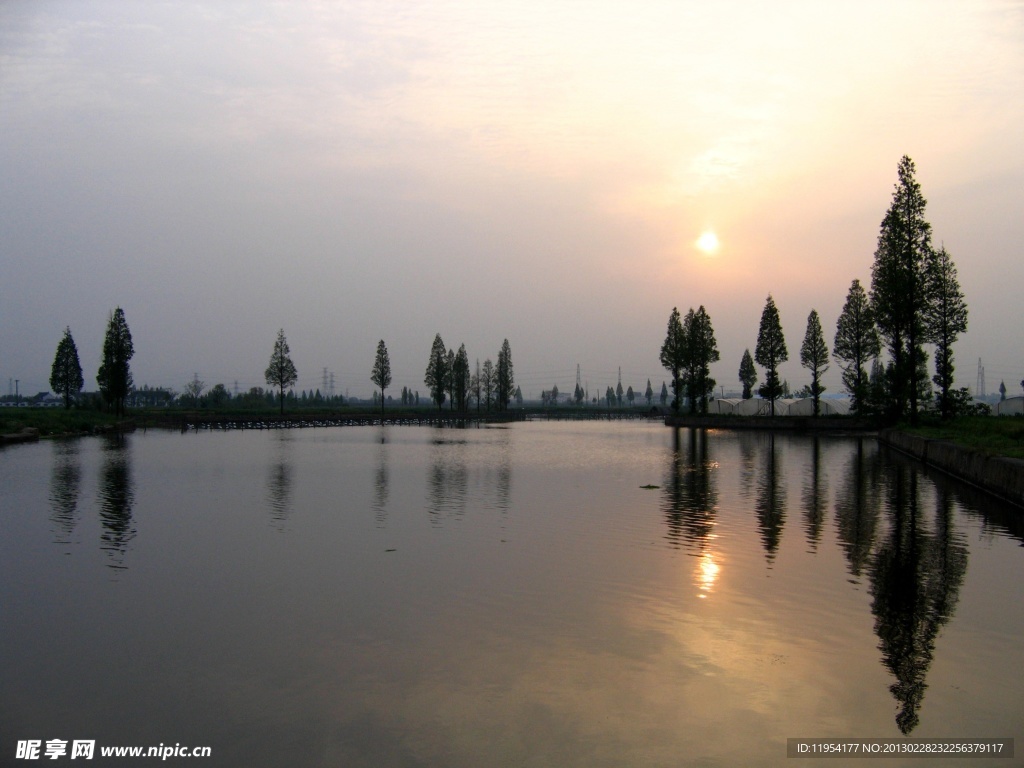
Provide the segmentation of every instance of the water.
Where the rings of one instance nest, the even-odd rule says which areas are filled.
[[[419,427],[356,427],[256,432],[151,433],[20,446],[0,451],[0,764],[12,764],[18,739],[95,739],[99,745],[202,745],[213,751],[205,766],[690,766],[785,765],[787,737],[1020,737],[1024,716],[1023,515],[862,439],[669,430],[657,423],[560,422],[462,430]]]

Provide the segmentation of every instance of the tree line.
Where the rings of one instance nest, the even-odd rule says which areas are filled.
[[[432,400],[440,410],[447,401],[451,410],[466,412],[473,401],[478,410],[506,410],[513,399],[522,403],[522,393],[515,385],[511,346],[506,338],[498,352],[496,365],[489,357],[471,373],[467,351],[463,343],[457,351],[446,348],[441,336],[437,333],[432,346],[424,378]],[[133,390],[133,379],[129,362],[135,351],[123,309],[119,307],[111,313],[103,346],[103,355],[97,379],[103,399],[119,416],[123,415],[126,400]],[[206,401],[215,407],[223,406],[231,399],[252,407],[260,407],[277,402],[283,415],[286,402],[300,402],[291,389],[299,377],[284,330],[279,329],[264,376],[269,392],[257,387],[233,398],[222,383],[215,385],[206,395]],[[51,371],[50,384],[54,392],[62,397],[66,409],[76,401],[85,383],[76,344],[68,327],[58,345]],[[384,339],[378,343],[369,379],[381,393],[373,395],[383,409],[392,376],[389,354]],[[197,406],[206,385],[197,376],[185,385],[183,395]],[[168,390],[146,390],[147,401],[167,403],[175,396]],[[419,405],[419,393],[403,387],[401,403],[405,405]],[[302,401],[317,404],[330,404],[332,400],[317,393],[302,394]]]
[[[967,308],[952,258],[944,246],[932,246],[931,227],[925,217],[926,201],[915,178],[915,164],[905,155],[900,161],[892,201],[882,221],[874,256],[870,292],[866,292],[858,279],[853,280],[837,323],[831,355],[842,369],[842,381],[851,398],[852,411],[859,415],[876,415],[893,422],[906,418],[916,424],[922,404],[932,401],[943,419],[971,410],[971,396],[966,388],[954,389],[953,343],[967,328]],[[692,413],[705,413],[716,382],[709,376],[710,364],[720,360],[709,315],[703,306],[682,318],[674,307],[659,359],[671,375],[672,407],[678,413],[685,395]],[[788,387],[779,379],[778,366],[789,358],[777,307],[769,293],[761,318],[754,355],[745,349],[738,372],[744,398],[751,398],[758,378],[755,362],[765,369],[764,380],[757,392],[770,402],[771,414]],[[829,353],[816,309],[811,309],[800,351],[801,364],[811,372],[811,382],[805,393],[813,399],[814,416],[820,413],[821,377],[829,369]],[[934,375],[928,379],[926,343],[934,346]],[[885,365],[881,359],[883,346],[889,357]]]

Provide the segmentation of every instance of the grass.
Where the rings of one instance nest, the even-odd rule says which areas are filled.
[[[1024,459],[1024,418],[1016,417],[973,416],[956,418],[948,422],[923,424],[913,428],[902,424],[900,428],[907,432],[931,439],[947,440],[987,454]]]
[[[88,433],[93,431],[94,427],[114,424],[118,421],[113,415],[94,410],[73,408],[69,410],[62,408],[1,408],[0,413],[0,434],[18,433],[25,428],[37,428],[42,436],[51,436]]]

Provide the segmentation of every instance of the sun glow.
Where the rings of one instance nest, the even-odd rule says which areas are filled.
[[[695,242],[696,247],[706,255],[711,255],[717,252],[720,246],[719,240],[716,234],[712,231],[708,230],[703,233]]]

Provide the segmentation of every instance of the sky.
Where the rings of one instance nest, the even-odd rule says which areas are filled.
[[[880,222],[891,201],[901,156],[914,159],[935,241],[952,253],[969,309],[969,328],[956,344],[957,386],[975,388],[980,357],[989,393],[1002,381],[1017,395],[1024,375],[1024,96],[1024,3],[1003,0],[840,3],[527,1],[181,2],[4,0],[0,5],[0,386],[16,378],[22,395],[47,390],[54,353],[66,326],[76,340],[88,389],[93,389],[110,311],[122,306],[134,339],[134,383],[180,390],[193,378],[242,390],[261,385],[278,329],[285,331],[303,390],[322,388],[324,368],[334,375],[336,393],[369,398],[374,353],[381,338],[389,349],[395,397],[405,385],[428,396],[423,380],[434,334],[483,363],[509,339],[517,384],[529,398],[554,385],[571,393],[578,370],[592,397],[621,381],[639,392],[668,378],[658,359],[670,312],[704,306],[711,318],[722,359],[711,370],[724,391],[737,390],[740,357],[755,347],[760,315],[770,293],[779,309],[791,359],[780,370],[794,390],[811,380],[798,358],[810,310],[818,310],[829,348],[852,279],[868,286]],[[835,361],[824,377],[830,395],[842,390]],[[709,231],[720,243],[710,254],[696,244]]]

